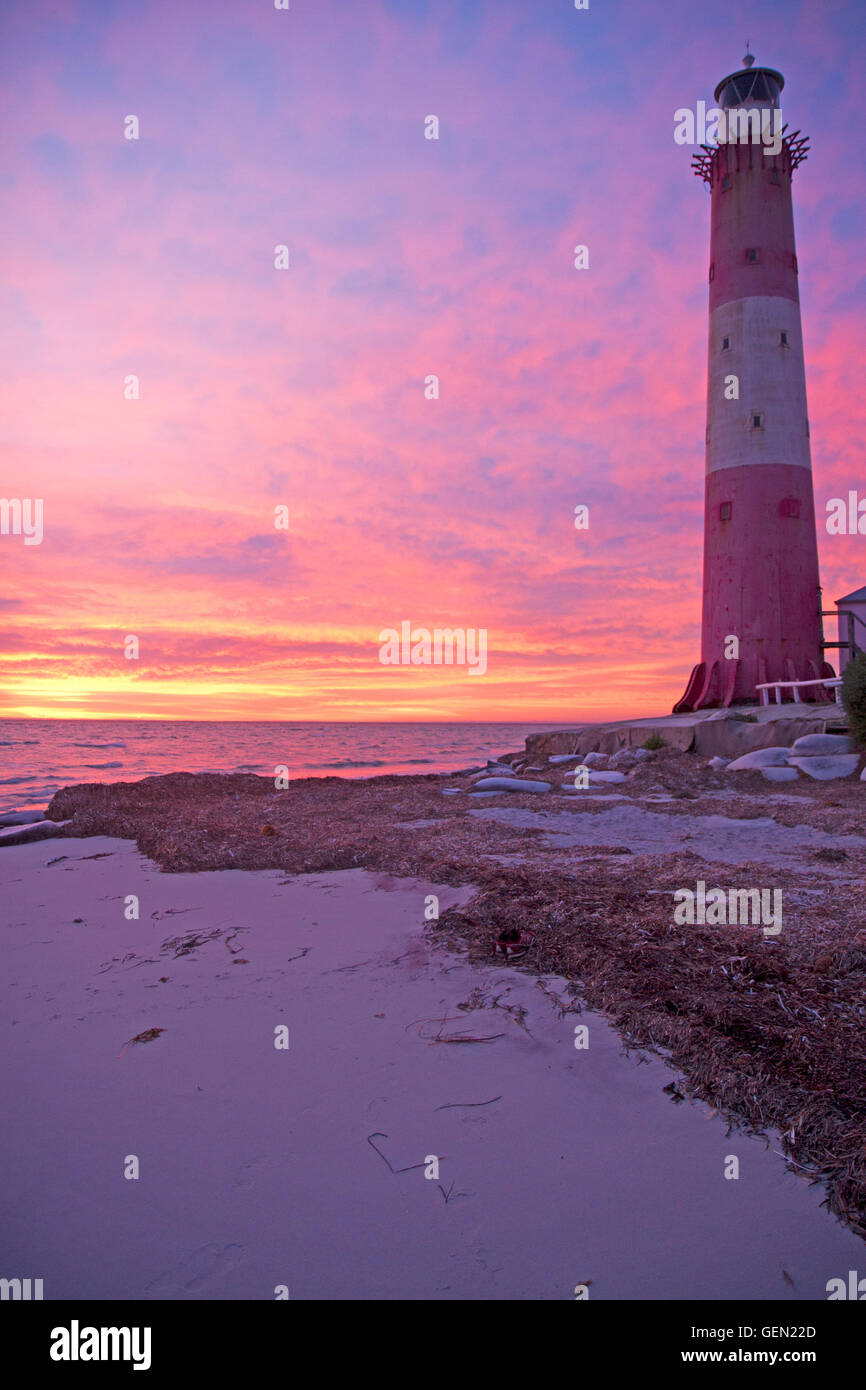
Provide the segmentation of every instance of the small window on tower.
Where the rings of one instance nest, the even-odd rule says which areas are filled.
[[[787,331],[782,330],[780,333],[780,344],[783,346],[790,346],[789,335]]]
[[[796,254],[792,252],[791,259],[791,263],[795,274],[798,274],[798,263]]]
[[[751,425],[752,429],[762,429],[764,426],[764,417],[762,413],[753,413],[751,419],[752,423]]]
[[[774,185],[780,185],[780,176],[778,168],[773,167],[770,171],[769,178],[769,182]]]
[[[805,429],[806,437],[810,437],[810,427],[808,417],[806,417],[805,424]]]
[[[732,513],[732,503],[728,501],[720,503],[720,521],[727,521],[731,519]]]
[[[709,270],[709,280],[713,281],[715,277],[715,268],[714,263],[711,263]]]
[[[783,498],[779,505],[779,513],[781,517],[796,518],[800,518],[800,500],[795,498]]]
[[[723,191],[728,191],[732,185],[732,181],[730,175],[725,174],[723,178],[721,186]]]
[[[722,350],[730,350],[731,341],[729,336],[724,336],[722,340]]]
[[[746,251],[746,262],[749,264],[757,264],[759,260],[759,252],[758,248],[748,248]]]

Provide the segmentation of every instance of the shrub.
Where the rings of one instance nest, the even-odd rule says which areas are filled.
[[[641,746],[646,750],[654,751],[666,747],[665,741],[654,731]]]
[[[866,747],[866,654],[860,653],[845,667],[842,678],[841,694],[844,707],[847,714],[850,732],[857,744]]]

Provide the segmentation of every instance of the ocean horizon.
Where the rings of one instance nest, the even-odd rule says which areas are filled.
[[[562,727],[564,721],[372,721],[246,721],[135,719],[0,718],[0,811],[44,809],[57,789],[75,784],[129,782],[172,772],[245,773],[273,777],[278,766],[288,766],[290,778],[335,776],[357,778],[389,774],[449,773],[522,748],[527,734]]]

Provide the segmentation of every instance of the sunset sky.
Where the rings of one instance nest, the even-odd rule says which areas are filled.
[[[267,0],[9,0],[0,19],[2,160],[2,497],[44,498],[43,544],[0,535],[0,714],[255,719],[586,719],[667,712],[699,656],[710,196],[673,137],[675,109],[711,99],[715,82],[740,66],[747,37],[758,61],[784,72],[783,118],[810,135],[813,152],[793,178],[824,605],[866,582],[866,537],[828,536],[822,525],[827,499],[865,488],[864,106],[866,10],[861,2],[591,0],[585,12],[568,0],[293,0],[287,12]],[[488,630],[487,672],[381,666],[378,633],[407,619],[418,625]],[[589,270],[573,269],[575,244],[589,246]],[[589,530],[574,530],[575,505],[590,506]],[[274,247],[289,246],[290,269],[274,269]],[[290,530],[274,529],[276,505],[289,507]],[[440,399],[424,399],[427,375],[439,375]],[[140,659],[124,659],[126,635],[139,637]],[[140,377],[140,399],[123,398],[128,375]],[[140,139],[123,138],[127,115],[139,117]],[[426,116],[438,116],[440,139],[424,139]]]

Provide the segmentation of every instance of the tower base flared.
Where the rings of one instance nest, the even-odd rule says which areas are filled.
[[[675,714],[691,712],[706,708],[728,708],[733,703],[740,661],[733,659],[709,663],[699,662],[692,670],[683,695],[673,708]],[[788,659],[784,673],[769,675],[764,671],[759,671],[760,678],[748,699],[753,698],[757,704],[775,702],[775,693],[757,690],[757,685],[777,681],[814,681],[823,678],[834,679],[836,674],[831,665],[825,661],[817,664],[808,659],[802,671],[797,671],[794,662]],[[828,704],[836,703],[833,691],[822,685],[809,685],[795,692],[790,686],[781,690],[781,702]],[[740,693],[737,697],[737,704],[744,702]],[[771,696],[769,701],[760,697]]]

